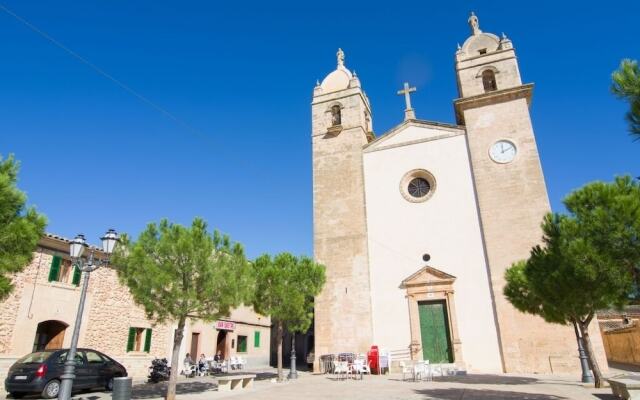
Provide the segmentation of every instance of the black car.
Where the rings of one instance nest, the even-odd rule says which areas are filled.
[[[60,377],[63,373],[64,365],[67,355],[68,349],[60,349],[58,350],[46,350],[32,353],[18,360],[10,367],[5,383],[5,389],[12,397],[17,398],[29,393],[39,393],[45,398],[57,398],[60,387]],[[127,377],[127,371],[123,366],[103,353],[90,349],[78,349],[75,359],[76,363],[73,390],[100,388],[111,390],[113,385],[113,377]]]

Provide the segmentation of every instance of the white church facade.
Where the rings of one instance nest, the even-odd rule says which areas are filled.
[[[468,371],[560,373],[579,370],[575,337],[571,328],[547,324],[539,318],[523,314],[514,309],[503,296],[504,272],[512,263],[528,257],[530,249],[541,241],[540,222],[550,207],[529,112],[533,85],[522,83],[512,42],[507,38],[481,32],[475,14],[468,18],[472,33],[455,55],[459,98],[454,101],[457,124],[438,123],[417,119],[409,101],[412,88],[405,84],[406,109],[404,121],[378,138],[373,132],[371,106],[358,78],[345,67],[344,53],[339,49],[337,68],[313,89],[312,123],[315,259],[327,266],[327,282],[315,305],[315,355],[341,352],[365,352],[372,344],[397,353],[406,352],[411,359],[426,359],[433,363],[450,363]],[[595,329],[592,336],[596,350],[604,358],[600,333]]]

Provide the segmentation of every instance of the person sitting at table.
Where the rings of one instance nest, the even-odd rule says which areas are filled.
[[[200,358],[198,360],[198,371],[201,373],[199,374],[204,374],[207,368],[207,363],[205,354],[201,354]]]
[[[222,362],[223,360],[223,358],[221,350],[218,350],[214,357],[214,361],[218,362]]]
[[[187,353],[183,362],[184,369],[183,372],[187,377],[189,376],[193,376],[195,373],[194,362],[189,353]]]

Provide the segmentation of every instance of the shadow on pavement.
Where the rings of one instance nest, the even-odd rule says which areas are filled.
[[[619,400],[620,398],[611,394],[593,394],[593,396],[601,400]]]
[[[167,383],[159,383],[157,384],[148,384],[136,386],[133,388],[132,395],[132,399],[145,399],[163,397],[165,396],[167,388]],[[176,395],[182,395],[192,393],[199,393],[216,389],[218,385],[213,381],[205,382],[207,381],[193,381],[191,382],[178,382],[176,388]]]
[[[208,391],[212,391],[217,389],[217,384],[216,379],[222,377],[228,376],[252,374],[256,375],[255,381],[263,381],[272,379],[277,377],[277,374],[269,372],[263,372],[239,371],[226,374],[219,374],[211,376],[191,378],[184,380],[179,380],[176,387],[176,394],[181,395],[193,393],[200,393]],[[154,384],[150,383],[139,385],[134,385],[132,392],[132,399],[146,399],[164,397],[166,393],[168,382]]]
[[[457,400],[461,399],[470,400],[513,400],[517,399],[538,400],[559,400],[568,398],[551,395],[505,391],[474,389],[451,388],[453,389],[434,389],[416,390],[415,393],[425,395],[427,399],[450,400]]]
[[[609,361],[608,363],[610,368],[619,370],[623,371],[634,372],[640,372],[640,366],[633,365],[620,363]]]
[[[535,378],[512,376],[481,374],[471,374],[467,375],[462,375],[438,377],[434,377],[433,380],[437,382],[451,382],[467,384],[485,384],[508,385],[522,385],[535,383],[539,380]]]

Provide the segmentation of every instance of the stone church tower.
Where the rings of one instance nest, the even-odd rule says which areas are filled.
[[[480,30],[477,17],[473,13],[469,19],[471,35],[456,53],[456,67],[459,97],[455,102],[457,124],[465,125],[489,270],[504,370],[508,372],[545,371],[553,358],[566,359],[568,353],[572,353],[576,345],[571,329],[547,324],[542,319],[518,312],[503,296],[504,272],[513,262],[528,258],[532,246],[541,242],[542,232],[540,226],[543,217],[550,209],[547,193],[529,112],[533,85],[522,83],[512,42],[503,34],[501,38]]]
[[[369,261],[367,245],[362,148],[371,138],[371,113],[369,101],[361,87],[359,79],[344,66],[344,53],[340,49],[337,54],[337,68],[314,88],[312,107],[313,196],[314,208],[314,256],[317,261],[327,266],[325,287],[315,301],[315,355],[348,351],[366,351],[372,343],[372,328],[369,277]]]

